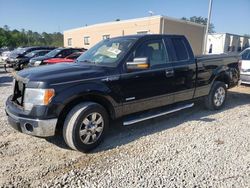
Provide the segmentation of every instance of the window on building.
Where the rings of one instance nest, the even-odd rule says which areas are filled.
[[[68,38],[68,46],[72,46],[72,38]]]
[[[103,35],[103,40],[111,38],[110,37],[110,35]]]
[[[84,38],[84,45],[89,45],[90,43],[90,38],[91,37],[87,36],[85,37]]]
[[[144,30],[146,31],[137,31],[137,34],[140,34],[138,35],[143,34],[148,34],[148,31]]]

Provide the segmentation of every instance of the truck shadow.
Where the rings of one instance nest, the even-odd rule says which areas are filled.
[[[126,127],[122,125],[122,119],[111,122],[110,130],[107,134],[105,139],[102,144],[92,151],[91,153],[96,153],[108,150],[124,145],[128,144],[142,137],[146,136],[169,129],[173,128],[180,125],[185,122],[190,121],[194,121],[213,122],[217,120],[208,116],[231,109],[243,105],[250,104],[250,93],[240,93],[232,91],[228,91],[228,97],[227,102],[225,106],[222,110],[216,111],[210,111],[205,109],[202,99],[196,102],[194,107],[190,109],[181,111],[171,114],[149,120]],[[59,147],[69,149],[63,140],[62,135],[58,135],[54,137],[48,138],[47,137],[47,141],[53,143]]]

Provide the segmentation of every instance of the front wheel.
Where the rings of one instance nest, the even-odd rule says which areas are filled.
[[[90,102],[84,102],[74,107],[68,114],[65,121],[63,128],[63,136],[65,141],[69,147],[73,149],[86,152],[94,148],[99,145],[103,138],[108,128],[109,121],[108,115],[105,109],[100,105],[96,103]]]
[[[227,94],[227,89],[225,83],[219,81],[215,81],[210,91],[209,95],[205,97],[205,103],[206,107],[210,110],[217,110],[221,109],[224,105],[226,100]]]

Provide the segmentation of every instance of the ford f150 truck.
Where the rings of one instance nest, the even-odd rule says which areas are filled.
[[[21,71],[14,75],[13,94],[6,100],[6,111],[10,125],[23,133],[40,137],[46,137],[53,136],[57,130],[62,130],[64,139],[68,146],[73,149],[85,152],[97,146],[103,138],[109,126],[109,120],[123,117],[123,124],[128,125],[187,108],[192,107],[194,99],[204,97],[205,103],[208,109],[215,110],[221,109],[226,101],[227,89],[237,85],[239,80],[238,56],[216,55],[194,57],[192,50],[186,37],[177,35],[133,35],[103,40],[78,58],[75,63],[69,63],[33,68]]]

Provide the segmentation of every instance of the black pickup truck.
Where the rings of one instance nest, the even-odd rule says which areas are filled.
[[[62,130],[65,142],[74,150],[87,151],[97,146],[103,138],[109,126],[109,120],[123,117],[123,125],[128,125],[184,109],[192,107],[194,99],[203,97],[207,108],[213,110],[221,109],[226,101],[227,89],[238,84],[239,78],[238,56],[219,55],[194,57],[192,50],[186,38],[178,35],[134,35],[103,40],[78,58],[75,63],[46,66],[20,71],[14,75],[14,93],[6,100],[6,111],[9,122],[14,128],[24,133],[41,137],[53,136],[57,130]]]

